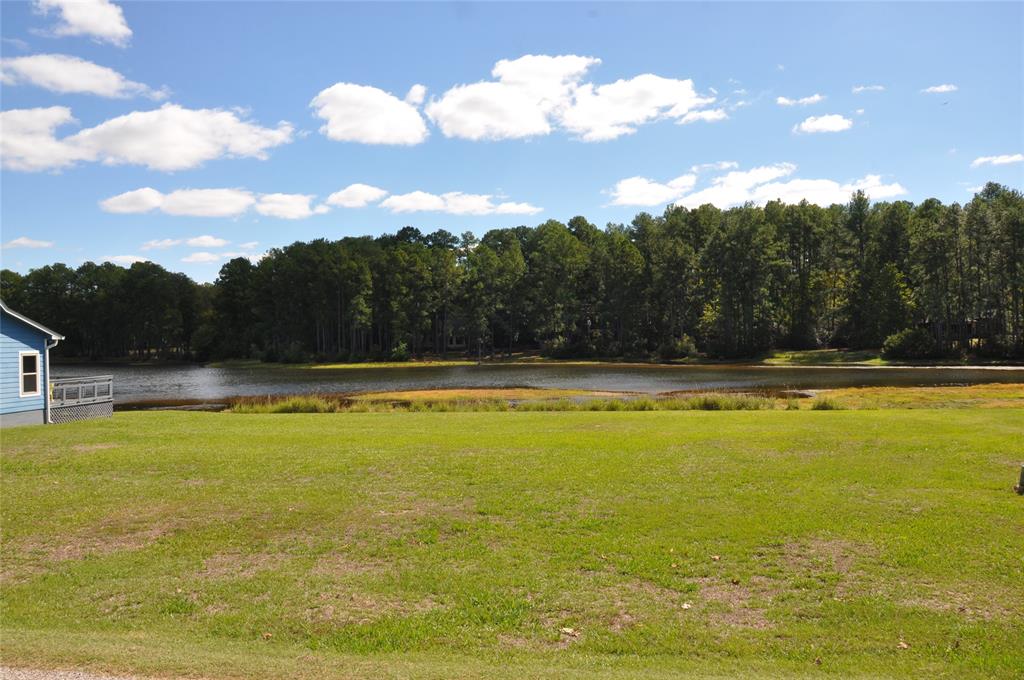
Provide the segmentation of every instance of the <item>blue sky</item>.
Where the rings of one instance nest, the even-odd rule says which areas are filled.
[[[404,225],[462,233],[585,215],[594,223],[627,222],[641,209],[659,214],[669,203],[727,205],[780,198],[828,203],[860,187],[878,199],[966,201],[987,180],[1024,187],[1024,71],[1021,48],[1024,4],[943,3],[419,4],[128,2],[72,5],[63,0],[2,3],[2,265],[20,271],[49,263],[145,258],[208,282],[230,255],[251,255],[301,239],[393,232]]]

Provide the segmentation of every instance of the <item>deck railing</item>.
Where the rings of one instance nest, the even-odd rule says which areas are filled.
[[[105,402],[113,400],[112,375],[66,378],[54,378],[50,380],[51,396],[51,407],[67,406]]]
[[[110,417],[113,409],[113,378],[109,375],[66,378],[57,377],[50,380],[50,421],[57,423],[100,417]]]

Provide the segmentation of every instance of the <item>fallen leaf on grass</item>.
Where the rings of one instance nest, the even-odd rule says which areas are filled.
[[[562,627],[560,630],[561,633],[570,637],[579,637],[579,632],[573,628],[569,627]]]
[[[901,639],[897,645],[899,649],[907,649],[911,646],[909,644],[902,640]]]

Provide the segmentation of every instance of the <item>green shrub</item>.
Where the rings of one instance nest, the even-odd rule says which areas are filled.
[[[678,359],[695,356],[697,353],[697,348],[693,339],[688,335],[684,335],[680,338],[671,340],[660,345],[657,352],[659,357],[663,360],[669,360]]]
[[[924,329],[916,328],[908,328],[888,336],[885,341],[882,348],[882,357],[888,359],[908,359],[912,360],[941,358],[943,354],[942,349],[931,334]]]
[[[410,361],[411,355],[407,345],[404,341],[398,343],[391,351],[389,357],[390,361],[401,362]]]

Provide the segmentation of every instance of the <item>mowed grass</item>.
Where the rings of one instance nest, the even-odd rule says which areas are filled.
[[[1011,492],[1024,456],[1024,409],[923,410],[261,414],[138,412],[72,425],[14,429],[2,432],[0,654],[5,664],[210,677],[633,677],[724,676],[1019,677],[1024,660],[1024,498]]]

